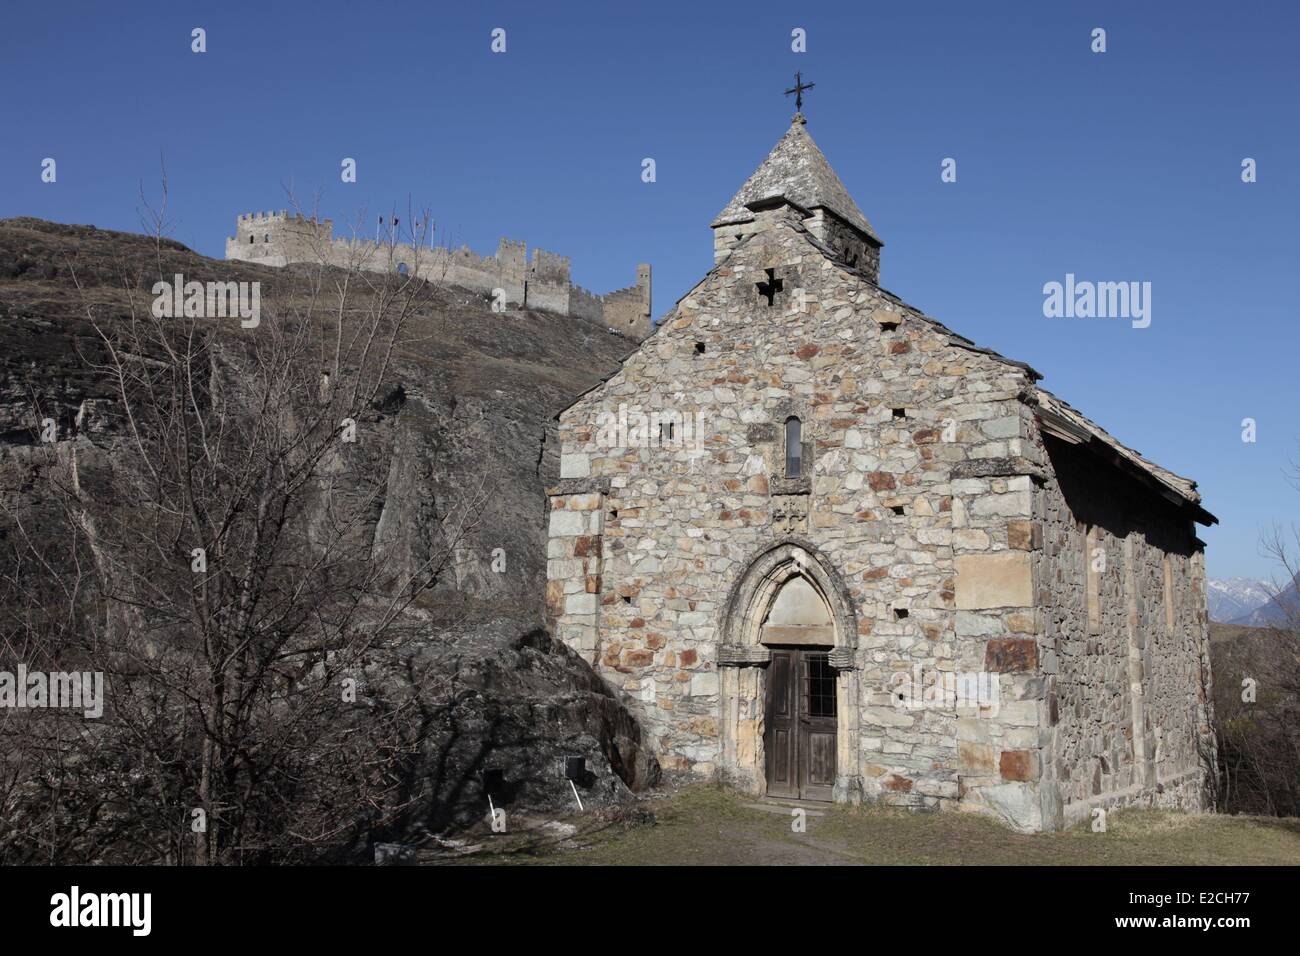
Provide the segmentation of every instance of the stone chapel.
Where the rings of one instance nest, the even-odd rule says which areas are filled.
[[[610,377],[560,414],[561,477],[549,491],[547,612],[555,636],[589,662],[629,705],[664,770],[724,780],[759,796],[981,811],[1028,832],[1066,827],[1101,807],[1136,804],[1205,809],[1213,746],[1204,556],[1195,525],[1214,523],[1193,483],[1148,461],[1041,386],[1035,369],[977,346],[881,287],[879,237],[796,115],[786,134],[713,222],[714,266]]]

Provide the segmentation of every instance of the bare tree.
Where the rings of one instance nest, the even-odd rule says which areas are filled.
[[[1288,816],[1300,816],[1300,597],[1296,594],[1300,575],[1300,525],[1287,530],[1278,525],[1263,537],[1262,550],[1278,565],[1281,579],[1268,588],[1277,619],[1267,626],[1222,642],[1215,665],[1221,691],[1216,696],[1221,774],[1222,807],[1228,811]]]
[[[109,701],[101,721],[53,712],[6,717],[0,739],[15,746],[0,763],[0,858],[214,863],[319,858],[400,817],[420,795],[409,774],[433,715],[421,696],[375,662],[377,652],[417,628],[412,605],[445,574],[491,493],[485,478],[440,515],[439,544],[417,567],[393,571],[377,557],[370,528],[384,492],[386,450],[374,430],[391,391],[394,361],[411,336],[412,318],[429,310],[436,287],[422,261],[423,235],[412,233],[416,260],[399,244],[353,245],[348,256],[321,249],[316,266],[275,278],[275,289],[260,289],[257,321],[214,315],[210,290],[197,314],[162,315],[138,280],[124,274],[127,316],[113,319],[88,295],[83,306],[98,346],[86,359],[112,388],[112,403],[82,412],[112,419],[97,441],[80,436],[46,445],[43,497],[61,532],[32,526],[33,516],[10,509],[11,541],[0,583],[5,611],[0,630],[5,657],[54,670],[74,667],[104,672]],[[173,281],[164,246],[166,182],[157,211],[145,203],[160,284]],[[426,211],[419,229],[433,229]]]

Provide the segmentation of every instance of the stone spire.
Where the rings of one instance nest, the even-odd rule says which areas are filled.
[[[883,244],[807,131],[803,113],[796,113],[789,129],[758,168],[743,185],[711,225],[714,229],[755,220],[755,209],[769,208],[783,201],[796,207],[807,216],[822,209],[833,214],[877,247]]]

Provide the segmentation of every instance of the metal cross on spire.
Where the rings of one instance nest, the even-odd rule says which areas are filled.
[[[796,111],[802,113],[802,92],[814,88],[814,83],[802,84],[801,72],[796,72],[796,83],[794,87],[785,91],[785,95],[796,94]]]

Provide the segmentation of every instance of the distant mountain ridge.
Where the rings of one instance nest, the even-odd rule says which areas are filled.
[[[1272,596],[1266,582],[1240,577],[1224,579],[1213,579],[1208,582],[1208,607],[1210,620],[1221,623],[1233,623],[1238,618],[1248,615],[1268,602]]]
[[[1290,625],[1300,625],[1300,580],[1296,580],[1283,590],[1277,591],[1273,586],[1269,586],[1271,596],[1267,602],[1240,617],[1233,619],[1230,623],[1256,627]]]
[[[1256,627],[1275,626],[1300,619],[1300,581],[1294,581],[1287,587],[1279,591],[1273,583],[1237,577],[1236,578],[1208,581],[1208,606],[1210,619],[1216,622]]]

